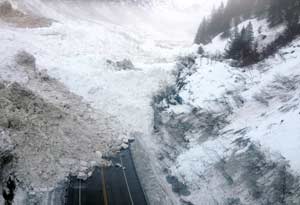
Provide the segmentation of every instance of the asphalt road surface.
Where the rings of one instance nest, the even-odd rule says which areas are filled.
[[[107,168],[97,168],[91,177],[85,181],[77,179],[76,177],[72,177],[68,188],[67,195],[66,205],[147,205],[146,198],[137,175],[133,161],[131,155],[130,150],[124,150],[118,155],[110,159],[117,165],[121,165],[122,167],[118,166],[114,166]]]

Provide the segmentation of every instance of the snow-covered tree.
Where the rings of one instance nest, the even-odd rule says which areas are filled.
[[[237,26],[233,29],[230,40],[229,39],[228,45],[226,51],[225,57],[233,59],[239,61],[239,64],[242,65],[248,64],[253,61],[257,61],[257,52],[256,47],[254,41],[254,36],[252,23],[251,22],[246,26],[248,27],[243,27],[240,32]]]

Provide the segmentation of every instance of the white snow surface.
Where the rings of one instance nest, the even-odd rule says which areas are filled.
[[[229,67],[228,62],[212,62],[204,58],[197,58],[196,71],[185,79],[186,84],[179,94],[183,99],[183,105],[170,106],[169,111],[179,114],[190,113],[190,109],[186,109],[187,105],[203,108],[212,111],[223,112],[227,109],[219,101],[224,100],[232,110],[232,114],[228,117],[229,123],[217,138],[211,138],[200,144],[196,135],[191,134],[184,137],[189,140],[189,148],[177,157],[176,162],[171,168],[171,172],[189,186],[192,190],[196,190],[185,200],[199,204],[215,204],[212,199],[219,201],[229,196],[235,197],[234,191],[228,192],[222,183],[223,178],[209,178],[213,176],[216,177],[214,165],[222,159],[226,159],[237,153],[242,153],[247,150],[236,150],[236,146],[233,142],[242,136],[236,133],[241,130],[245,130],[244,138],[249,139],[253,142],[259,144],[268,158],[275,161],[281,160],[280,156],[287,160],[293,173],[298,177],[300,173],[300,109],[299,105],[300,89],[300,64],[299,60],[300,50],[300,39],[297,39],[289,45],[279,50],[278,54],[264,61],[253,66],[242,68]],[[233,99],[234,95],[239,96],[243,101],[243,105],[237,105]],[[255,96],[259,96],[265,99],[271,97],[265,101],[256,98]],[[245,204],[250,203],[245,196]],[[199,188],[201,182],[203,186]],[[206,181],[202,180],[201,175]]]
[[[153,93],[167,84],[171,79],[170,71],[174,68],[174,58],[178,55],[183,54],[189,49],[194,33],[197,29],[199,16],[206,15],[217,1],[210,2],[196,8],[191,12],[187,13],[182,7],[178,10],[178,2],[165,2],[149,8],[124,4],[116,4],[112,3],[104,4],[94,1],[42,1],[38,0],[22,1],[13,1],[15,8],[53,19],[53,24],[49,27],[31,29],[15,28],[1,22],[0,32],[1,50],[1,61],[5,61],[19,50],[24,49],[32,53],[37,59],[38,67],[47,69],[50,75],[60,79],[74,92],[82,96],[97,108],[103,109],[119,118],[129,129],[148,132],[150,119],[152,116],[149,104]],[[124,59],[130,59],[138,70],[131,71],[117,71],[107,65],[107,60],[120,61]],[[188,9],[194,4],[186,4]]]

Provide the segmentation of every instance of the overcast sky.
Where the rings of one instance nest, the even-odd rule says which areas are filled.
[[[164,33],[165,33],[168,38],[173,37],[177,39],[182,39],[193,41],[194,38],[199,25],[203,17],[209,15],[214,5],[217,6],[221,4],[222,0],[165,0],[167,6],[164,10],[159,9],[154,12],[151,18],[154,27],[158,27],[156,29]],[[222,1],[226,2],[227,0]]]

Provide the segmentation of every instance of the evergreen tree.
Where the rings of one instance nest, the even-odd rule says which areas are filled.
[[[258,57],[256,44],[254,42],[254,36],[253,27],[251,22],[246,26],[248,27],[243,27],[239,33],[239,30],[237,26],[236,26],[233,31],[227,47],[225,56],[226,58],[230,58],[239,61],[240,66],[241,65],[246,65],[251,63],[257,61]]]
[[[245,65],[256,61],[260,58],[264,58],[275,53],[280,48],[293,40],[298,35],[300,35],[300,0],[228,0],[226,5],[222,4],[216,9],[213,10],[212,15],[208,18],[204,18],[198,30],[195,42],[206,44],[210,42],[218,34],[222,33],[221,37],[225,38],[230,37],[225,54],[225,57],[234,59]],[[250,23],[239,31],[237,25],[243,21],[252,17],[261,18],[267,18],[270,27],[274,27],[281,24],[285,24],[287,27],[284,33],[280,35],[262,51],[261,50],[259,55],[257,49],[258,45],[254,40],[253,25]]]
[[[206,44],[210,42],[210,39],[208,33],[208,23],[206,18],[203,18],[203,19],[200,25],[195,39],[195,43],[199,44],[204,43],[202,44]]]
[[[231,58],[237,60],[241,59],[240,58],[240,51],[241,39],[241,35],[237,26],[235,28],[234,26],[233,33],[232,31],[231,36],[227,46],[225,57],[227,58]]]
[[[252,21],[250,21],[247,26],[246,29],[247,34],[246,32],[246,38],[249,44],[252,46],[254,41],[254,33],[253,26],[251,22]]]
[[[218,34],[223,33],[222,37],[227,37],[231,28],[231,22],[234,21],[237,25],[244,19],[248,18],[252,15],[257,1],[267,1],[265,0],[258,0],[254,1],[250,0],[228,0],[227,4],[221,3],[218,9],[214,8],[210,17],[203,19],[201,24],[198,30],[195,42],[199,44],[201,43],[205,44],[210,42],[212,38],[213,38]],[[205,20],[206,25],[204,30],[203,28],[203,24]]]

